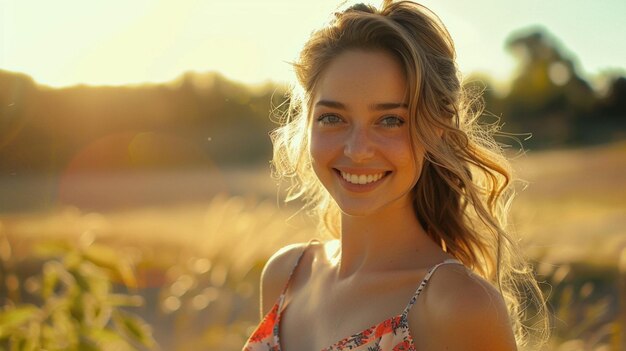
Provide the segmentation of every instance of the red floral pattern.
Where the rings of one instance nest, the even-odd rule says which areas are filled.
[[[404,351],[415,350],[414,346],[413,346],[412,342],[408,341],[409,340],[404,340],[404,341],[400,343],[393,347],[392,351]]]
[[[384,321],[377,326],[375,332],[376,337],[381,337],[385,334],[392,331],[391,320],[387,320],[385,321]]]
[[[273,335],[272,334],[276,319],[278,308],[278,304],[275,304],[271,311],[267,314],[261,323],[249,338],[249,342],[261,342],[269,336]]]
[[[410,308],[415,302],[418,296],[425,286],[435,269],[445,263],[461,263],[457,261],[446,261],[431,268],[404,310],[400,315],[392,317],[360,332],[339,341],[320,351],[341,351],[345,350],[364,351],[415,351],[413,339],[409,331],[407,316]],[[241,351],[281,351],[278,332],[281,318],[282,305],[291,276],[278,300],[249,338]],[[301,255],[296,264],[300,262]]]
[[[405,318],[401,315],[387,319],[376,325],[351,336],[343,339],[328,347],[320,351],[362,350],[367,351],[373,350],[378,351],[415,351],[413,344],[413,340],[409,333],[408,325]],[[273,307],[250,337],[244,347],[242,351],[282,351],[273,332],[276,327],[276,321],[280,322],[278,312],[279,303],[277,302]],[[394,345],[392,349],[381,348],[380,345]]]

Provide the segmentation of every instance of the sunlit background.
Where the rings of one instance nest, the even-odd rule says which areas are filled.
[[[293,73],[290,65],[311,31],[327,22],[333,12],[347,5],[336,1],[172,1],[66,1],[0,0],[0,307],[0,350],[23,341],[36,348],[76,350],[90,349],[239,350],[258,322],[259,276],[267,257],[285,244],[306,241],[315,234],[315,225],[298,211],[299,205],[282,203],[285,185],[279,188],[270,176],[271,145],[267,134],[274,126],[269,111],[280,106]],[[626,146],[626,21],[626,0],[476,1],[431,0],[421,2],[440,16],[455,40],[459,66],[469,86],[483,89],[489,123],[497,118],[515,138],[502,138],[524,183],[513,209],[511,229],[518,233],[549,298],[553,336],[546,350],[626,350]]]
[[[271,1],[121,1],[18,1],[2,0],[2,43],[0,49],[0,66],[7,70],[26,73],[42,84],[58,87],[80,84],[101,85],[116,85],[171,81],[187,71],[220,71],[228,78],[247,83],[259,83],[267,80],[282,81],[291,79],[291,70],[287,62],[294,60],[303,42],[312,30],[327,21],[340,4],[336,1],[323,0],[315,1],[279,0]],[[463,72],[485,72],[498,81],[508,81],[517,64],[503,46],[510,33],[540,26],[558,37],[565,52],[575,60],[580,73],[589,79],[609,71],[626,69],[626,46],[620,44],[626,33],[626,23],[621,19],[626,10],[626,2],[619,0],[607,0],[596,2],[578,0],[528,1],[523,2],[487,0],[467,1],[435,0],[422,2],[441,17],[456,41],[460,66]]]

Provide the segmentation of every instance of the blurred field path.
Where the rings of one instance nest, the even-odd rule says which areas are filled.
[[[582,262],[598,266],[616,266],[621,249],[626,248],[626,142],[589,148],[532,152],[515,160],[514,164],[521,178],[528,182],[526,189],[519,192],[518,197],[513,206],[513,223],[518,234],[523,237],[529,256],[539,258],[543,261],[556,264],[561,263]]]
[[[167,207],[177,205],[207,203],[218,193],[227,193],[233,195],[254,195],[262,199],[277,198],[276,182],[271,179],[269,166],[263,167],[232,169],[144,171],[116,171],[96,173],[67,173],[48,175],[18,174],[0,175],[0,213],[38,212],[58,209],[68,206],[76,207],[86,211],[100,211],[107,212],[157,206]]]
[[[185,223],[204,223],[207,211],[216,209],[214,197],[219,194],[223,197],[239,196],[247,200],[248,211],[254,212],[256,206],[271,207],[285,219],[296,213],[298,204],[286,206],[281,199],[286,185],[279,191],[267,166],[248,169],[224,169],[213,171],[186,171],[96,174],[63,174],[59,176],[0,176],[0,221],[7,225],[26,225],[33,235],[49,235],[67,230],[68,217],[102,218],[109,223],[107,233],[123,233],[122,237],[141,237],[144,241],[151,238],[139,234],[146,232],[154,238],[174,236],[179,241],[187,236],[202,236],[203,226],[186,227]],[[526,184],[521,184],[517,199],[513,204],[512,225],[523,241],[529,255],[552,263],[581,262],[614,266],[620,248],[626,247],[626,142],[588,148],[530,152],[514,159],[514,166]],[[20,230],[12,228],[12,235],[19,235]],[[58,222],[59,228],[49,227]]]

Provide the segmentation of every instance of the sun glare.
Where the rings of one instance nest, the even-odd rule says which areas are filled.
[[[38,82],[53,86],[62,86],[82,83],[100,85],[170,81],[187,71],[219,71],[231,78],[249,83],[269,80],[287,80],[290,76],[290,67],[286,62],[294,59],[300,46],[312,28],[319,26],[336,6],[335,2],[327,0],[315,2],[302,1],[244,2],[184,1],[113,1],[87,4],[79,1],[39,2],[26,0],[3,3],[3,44],[0,68],[29,74]]]
[[[2,0],[0,4],[1,33],[0,42],[0,69],[28,74],[40,83],[53,86],[64,86],[78,84],[115,85],[170,81],[189,71],[218,71],[230,78],[248,83],[256,83],[268,80],[282,81],[291,80],[292,72],[288,62],[295,59],[299,49],[312,30],[328,20],[331,13],[343,5],[337,0],[306,1],[301,0],[247,1],[229,2],[184,0],[87,2],[76,0],[45,1],[29,0]],[[564,40],[592,73],[608,66],[623,67],[618,55],[626,55],[626,49],[610,46],[612,52],[600,52],[603,45],[594,45],[599,41],[603,43],[612,42],[610,33],[625,33],[622,21],[612,21],[626,6],[624,2],[610,1],[601,7],[584,4],[575,6],[562,0],[546,4],[533,1],[533,6],[506,6],[494,1],[480,0],[476,3],[425,0],[421,2],[440,16],[450,31],[456,43],[459,66],[464,73],[480,71],[500,80],[509,79],[515,61],[504,51],[503,44],[510,32],[524,26],[540,23]],[[578,24],[567,19],[581,11],[597,11],[596,23],[581,32]],[[614,23],[617,27],[606,30],[607,23]]]

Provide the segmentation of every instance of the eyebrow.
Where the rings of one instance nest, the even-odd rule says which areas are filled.
[[[408,104],[404,103],[388,102],[384,102],[386,103],[381,103],[371,104],[368,106],[370,110],[380,111],[393,109],[402,108],[408,109]],[[347,110],[346,106],[342,103],[336,101],[328,100],[319,100],[314,106],[322,106],[344,110]]]

